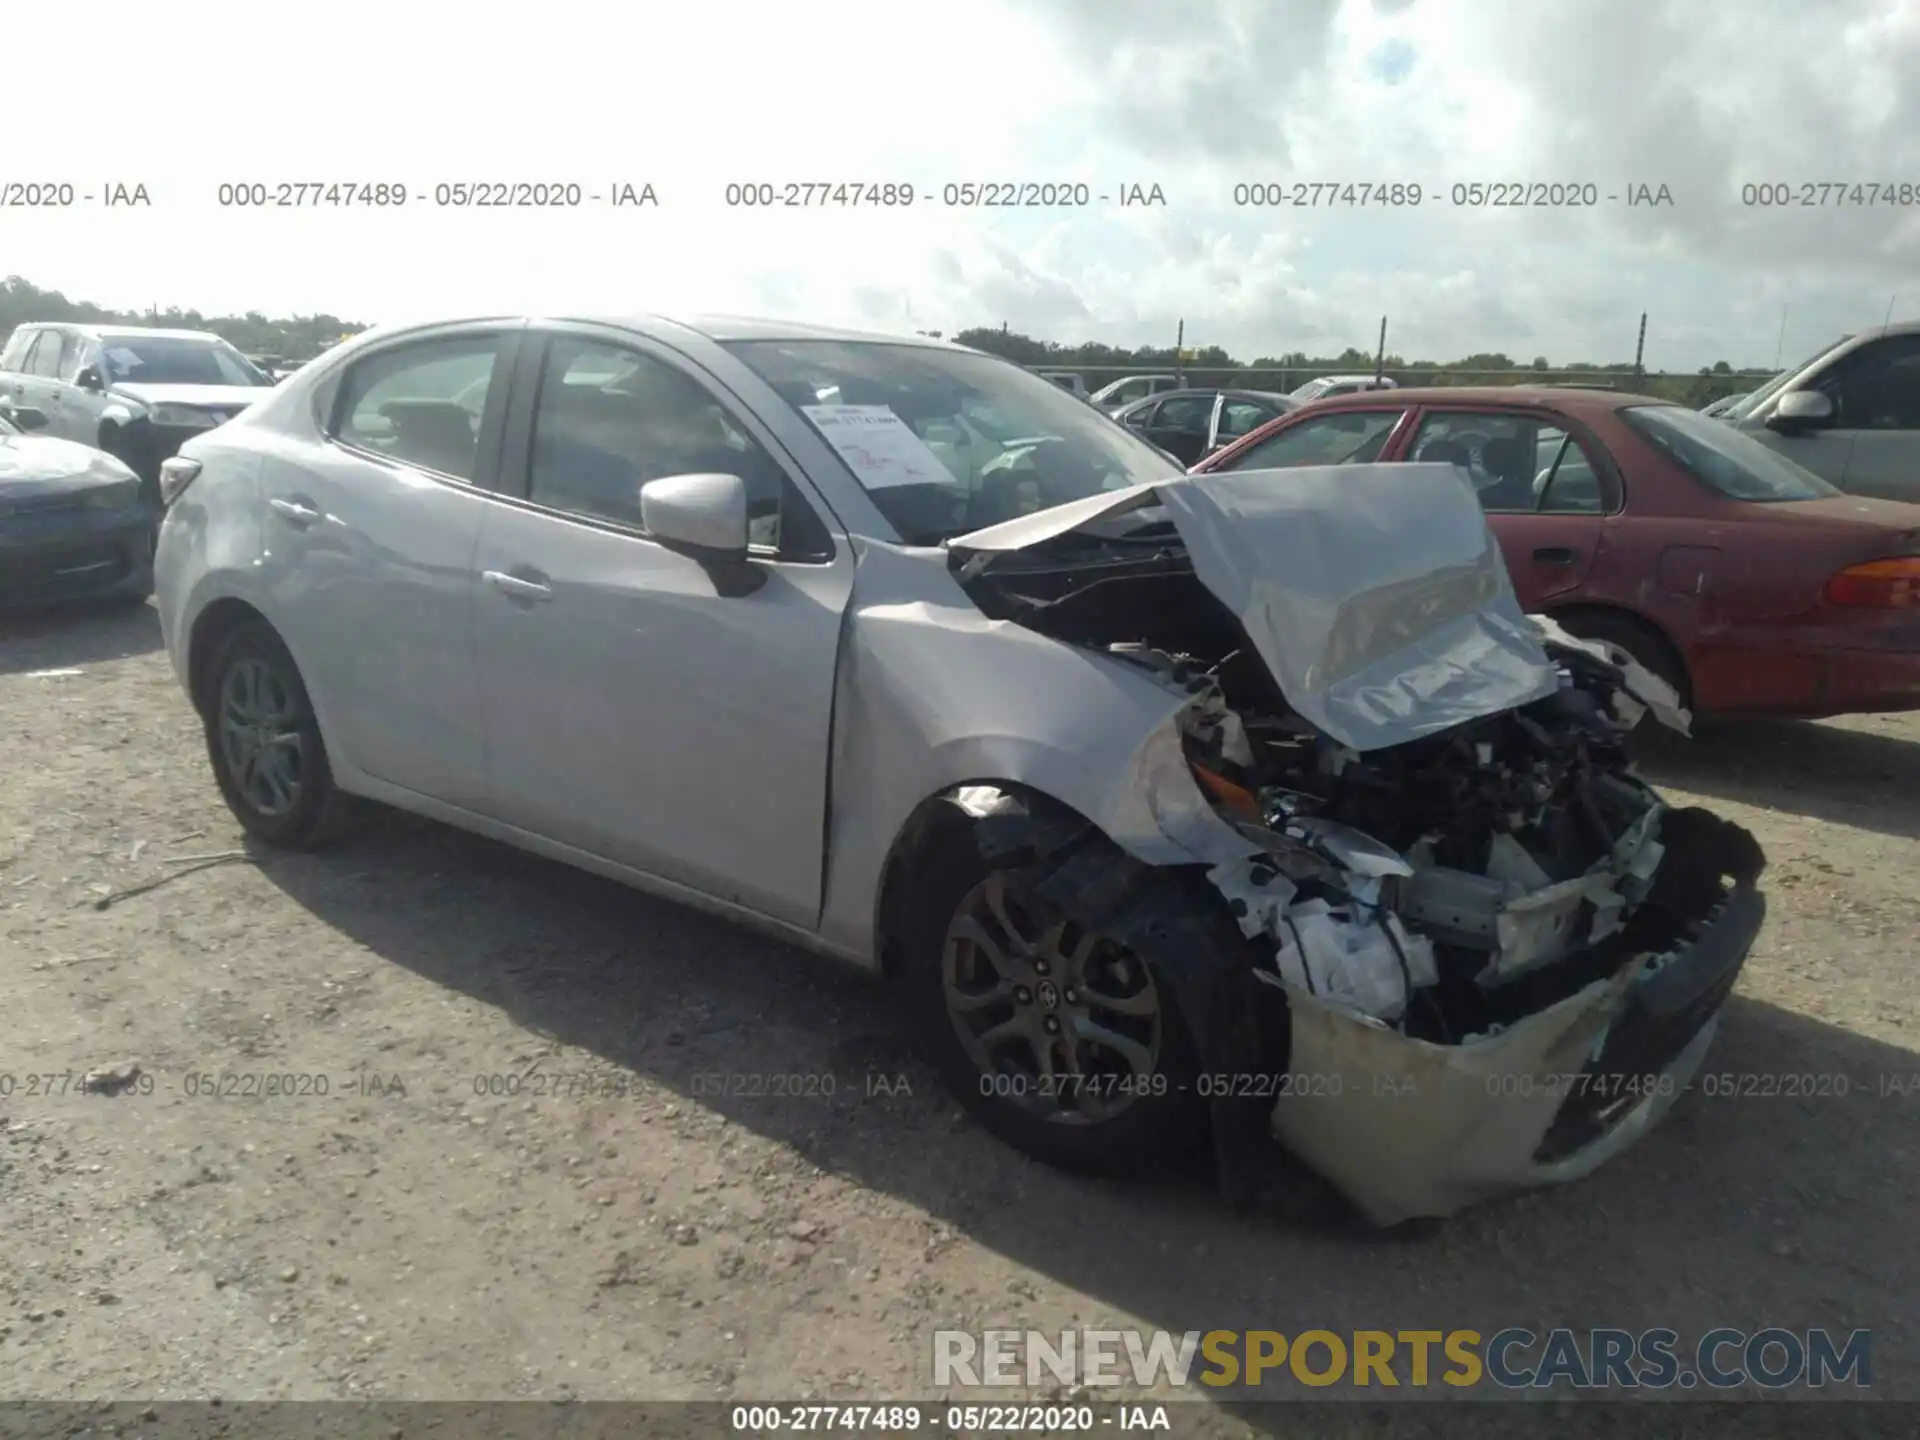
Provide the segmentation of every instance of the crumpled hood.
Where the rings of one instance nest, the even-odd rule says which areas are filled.
[[[0,499],[48,490],[119,482],[135,479],[134,473],[115,457],[93,447],[54,437],[29,435],[21,436],[0,434]]]
[[[1360,752],[1383,748],[1541,699],[1559,687],[1558,672],[1517,602],[1501,553],[1473,491],[1456,468],[1446,464],[1389,464],[1221,472],[1180,476],[1090,497],[974,532],[949,542],[951,551],[981,553],[1023,550],[1102,519],[1157,504],[1165,509],[1187,550],[1197,579],[1237,617],[1289,704],[1320,731]]]
[[[124,396],[144,405],[167,404],[226,408],[249,405],[274,392],[271,387],[227,386],[195,384],[154,384],[123,382],[111,386],[113,393]]]

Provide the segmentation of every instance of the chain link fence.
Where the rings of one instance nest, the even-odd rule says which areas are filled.
[[[1386,367],[1381,373],[1401,387],[1515,386],[1530,385],[1611,389],[1699,406],[1756,389],[1772,376],[1772,371],[1756,370],[1706,374],[1637,370],[1631,367],[1611,369],[1479,369],[1438,366]],[[1371,365],[1342,370],[1339,366],[1206,368],[1190,365],[1080,367],[1070,364],[1030,365],[1037,374],[1080,374],[1090,393],[1130,375],[1178,375],[1186,388],[1238,388],[1286,394],[1313,379],[1330,374],[1373,374]]]

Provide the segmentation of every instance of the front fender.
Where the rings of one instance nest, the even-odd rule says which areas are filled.
[[[969,782],[1013,784],[1044,794],[1085,817],[1130,855],[1150,865],[1222,863],[1258,849],[1214,814],[1185,765],[1176,718],[1192,698],[1141,668],[982,615],[947,574],[943,558],[874,544],[863,554],[838,660],[822,937],[838,949],[878,965],[881,885],[888,859],[912,816],[926,800]]]
[[[147,419],[149,412],[145,406],[126,398],[109,396],[100,413],[99,422],[102,427],[109,425],[126,427]]]

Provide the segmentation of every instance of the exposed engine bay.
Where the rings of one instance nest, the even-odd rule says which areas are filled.
[[[1675,692],[1620,651],[1523,612],[1479,501],[1451,467],[1411,462],[1175,476],[1043,511],[950,541],[947,567],[980,613],[1080,652],[1062,671],[1062,689],[1089,698],[1110,682],[1116,706],[1141,704],[1141,680],[1167,700],[1152,728],[1121,749],[1093,718],[1083,730],[1114,778],[1104,794],[1065,765],[1059,779],[1094,803],[1116,848],[1031,876],[1042,899],[1149,961],[1174,992],[1213,1092],[1207,1110],[1224,1191],[1249,1202],[1287,1190],[1270,1157],[1300,1160],[1376,1225],[1444,1214],[1511,1187],[1563,1183],[1605,1163],[1655,1126],[1703,1061],[1765,915],[1762,849],[1747,831],[1704,808],[1668,806],[1633,774],[1626,741],[1637,721],[1689,727]],[[1154,905],[1129,903],[1143,864],[1165,873]],[[1060,727],[1047,737],[1055,753],[1075,735]]]
[[[1482,1040],[1651,954],[1650,966],[1690,938],[1714,911],[1721,875],[1690,889],[1684,909],[1646,904],[1665,855],[1665,805],[1632,772],[1625,739],[1648,707],[1685,725],[1671,690],[1623,657],[1536,620],[1562,683],[1539,701],[1363,754],[1324,735],[1289,706],[1230,614],[1199,585],[1178,550],[1136,531],[1133,554],[1116,554],[1113,540],[1073,535],[966,579],[974,600],[990,613],[1152,671],[1193,697],[1179,715],[1183,747],[1196,782],[1218,814],[1260,847],[1260,854],[1209,871],[1244,932],[1270,954],[1256,978],[1439,1045]]]

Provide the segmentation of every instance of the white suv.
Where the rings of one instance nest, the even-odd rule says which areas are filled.
[[[1288,398],[1302,404],[1315,400],[1362,392],[1397,388],[1397,382],[1390,378],[1365,375],[1346,375],[1342,376],[1324,376],[1307,382],[1293,391]]]
[[[0,409],[36,411],[46,419],[36,432],[98,447],[119,458],[138,474],[153,499],[159,467],[187,438],[225,422],[271,391],[273,380],[221,337],[207,332],[59,323],[31,323],[18,326],[0,354]]]

